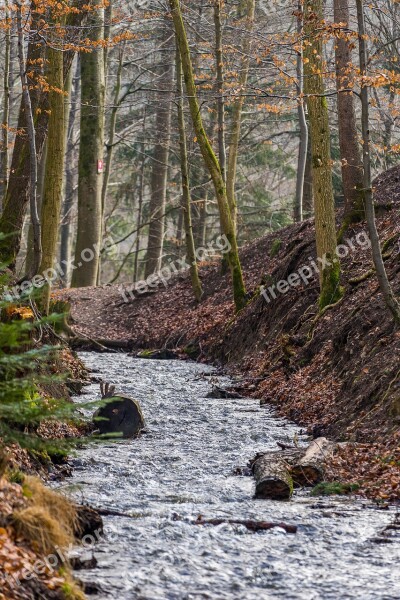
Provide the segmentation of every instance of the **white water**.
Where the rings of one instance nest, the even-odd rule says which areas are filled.
[[[148,433],[135,440],[106,443],[79,451],[70,488],[75,497],[96,506],[130,513],[136,518],[105,517],[105,538],[95,549],[98,568],[77,574],[84,580],[98,582],[104,591],[96,598],[126,600],[215,600],[301,599],[308,600],[391,600],[400,598],[400,540],[388,544],[376,544],[371,541],[393,518],[394,512],[374,509],[370,504],[352,499],[316,499],[301,491],[289,502],[253,500],[254,484],[252,478],[233,476],[233,468],[245,464],[258,450],[277,449],[276,442],[291,442],[299,428],[275,416],[270,408],[261,408],[257,400],[220,400],[204,398],[210,390],[210,378],[201,377],[201,373],[211,373],[213,369],[187,362],[137,360],[125,355],[87,353],[82,355],[86,365],[104,379],[117,385],[118,390],[139,399],[146,417]],[[200,514],[206,518],[249,519],[287,522],[299,526],[298,533],[292,536],[279,529],[254,534],[239,526],[200,527],[190,523]],[[89,401],[99,397],[98,386],[93,384],[79,402]],[[178,514],[183,520],[173,521],[173,514]]]

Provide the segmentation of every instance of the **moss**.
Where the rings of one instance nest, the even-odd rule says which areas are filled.
[[[274,240],[270,251],[270,258],[274,258],[279,252],[282,246],[282,240],[278,238]]]
[[[358,491],[360,487],[359,484],[354,484],[335,482],[323,482],[315,486],[311,492],[311,496],[321,496],[342,495],[346,495],[354,493]]]
[[[144,350],[140,352],[137,354],[138,358],[140,358],[144,359],[153,358],[153,356],[159,351],[155,350]]]
[[[72,579],[71,574],[67,571],[65,569],[63,573],[60,569],[60,573],[67,580],[62,584],[61,589],[66,599],[67,600],[85,600],[86,597],[83,591],[77,583]]]
[[[227,238],[232,248],[228,255],[228,258],[231,270],[232,276],[233,293],[236,311],[237,313],[246,306],[247,302],[246,291],[240,262],[237,250],[236,241],[233,235],[226,235]]]
[[[331,266],[324,269],[323,275],[323,279],[319,301],[319,307],[321,311],[325,308],[339,301],[344,296],[344,288],[340,284],[340,266],[339,261],[335,261]]]

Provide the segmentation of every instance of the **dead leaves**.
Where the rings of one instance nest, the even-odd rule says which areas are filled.
[[[23,589],[24,581],[37,582],[41,589],[48,589],[53,590],[61,588],[65,583],[64,577],[59,576],[58,572],[53,570],[50,565],[46,565],[44,558],[37,555],[29,548],[24,540],[18,538],[11,526],[1,526],[0,531],[0,600],[21,600],[24,596]],[[6,522],[7,518],[15,511],[21,510],[27,505],[27,501],[23,494],[23,488],[4,479],[0,479],[0,520]]]

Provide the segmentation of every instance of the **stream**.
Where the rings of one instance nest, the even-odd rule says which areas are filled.
[[[76,573],[82,581],[98,583],[102,591],[92,598],[127,600],[195,600],[334,599],[389,600],[400,599],[400,539],[383,545],[372,541],[394,517],[395,510],[378,510],[369,502],[346,498],[312,498],[305,492],[297,492],[291,502],[253,500],[254,483],[252,478],[233,475],[236,466],[244,466],[257,451],[277,449],[277,442],[292,444],[296,433],[303,440],[298,427],[274,415],[273,408],[261,407],[255,399],[226,400],[206,398],[213,380],[224,386],[229,380],[214,374],[211,367],[188,362],[139,360],[124,354],[103,354],[85,353],[80,356],[95,375],[116,385],[118,390],[139,400],[146,418],[147,433],[134,440],[88,445],[79,451],[71,461],[74,467],[73,477],[64,488],[79,501],[129,514],[135,518],[105,517],[105,537],[94,549],[98,567]],[[201,514],[206,518],[249,519],[283,522],[298,525],[297,535],[286,534],[281,528],[254,534],[239,525],[222,524],[216,527],[197,526],[191,523]],[[84,403],[99,398],[99,385],[92,384],[77,401]]]

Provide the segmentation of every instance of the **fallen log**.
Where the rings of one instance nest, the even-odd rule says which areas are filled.
[[[290,465],[294,464],[298,460],[304,455],[306,448],[286,447],[279,451],[273,450],[266,452],[259,452],[249,461],[248,466],[254,470],[254,466],[257,461],[262,458],[266,457],[270,457],[272,460],[278,458],[282,458]]]
[[[253,472],[256,482],[256,488],[255,497],[267,499],[289,499],[293,492],[293,487],[313,487],[324,480],[327,463],[340,445],[322,437],[315,440],[306,448],[287,448],[282,443],[283,450],[257,454],[249,464]]]
[[[125,340],[94,339],[85,336],[83,337],[76,336],[69,339],[69,342],[72,348],[76,350],[83,350],[108,353],[116,353],[119,351],[128,351],[132,350],[133,343],[129,341]]]
[[[110,516],[114,516],[126,518],[135,518],[137,517],[133,517],[131,514],[124,512],[110,509],[102,508],[96,508],[96,512],[101,516],[106,516],[106,517]]]
[[[165,348],[150,350],[143,350],[138,353],[134,353],[134,356],[141,359],[156,360],[174,360],[179,358],[179,355],[177,351]]]
[[[298,486],[314,486],[324,480],[326,464],[333,454],[338,445],[324,437],[322,437],[313,441],[300,459],[293,463],[290,470],[294,483]]]
[[[287,459],[285,459],[285,452],[272,452],[256,459],[252,467],[256,483],[255,498],[260,499],[275,499],[277,500],[290,499],[293,493],[293,480],[290,471],[290,465]]]
[[[235,525],[242,525],[251,531],[257,532],[258,531],[264,531],[269,530],[275,528],[279,528],[283,529],[288,533],[294,534],[297,533],[297,526],[283,523],[269,522],[264,521],[242,520],[217,518],[213,519],[205,519],[200,515],[197,520],[193,524],[200,525],[204,525],[217,526],[225,523]]]

